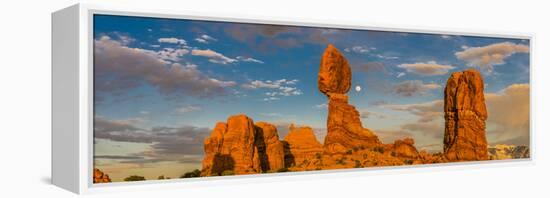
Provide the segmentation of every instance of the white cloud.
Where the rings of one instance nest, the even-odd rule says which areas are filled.
[[[400,83],[394,85],[392,90],[395,94],[406,97],[411,97],[417,95],[424,95],[428,93],[428,91],[437,89],[441,88],[441,85],[433,83],[424,84],[422,81],[418,80],[411,80],[409,81],[404,81]]]
[[[242,56],[237,56],[236,59],[243,62],[253,62],[263,64],[264,62],[260,60],[249,57],[246,58]]]
[[[184,39],[174,38],[176,37],[172,37],[170,38],[159,38],[158,41],[160,43],[166,43],[177,44],[186,45],[187,43]]]
[[[505,63],[505,59],[512,55],[516,53],[529,53],[529,46],[521,44],[516,44],[509,42],[502,42],[480,47],[467,47],[461,51],[454,54],[459,59],[467,62],[468,66],[474,67],[478,67],[487,71],[490,73],[495,65],[500,65]]]
[[[199,42],[200,43],[207,44],[211,42],[217,41],[218,40],[208,35],[204,34],[200,36],[196,38],[195,37],[195,41]]]
[[[409,72],[427,76],[443,75],[448,73],[449,71],[450,70],[455,68],[454,66],[448,65],[441,65],[434,61],[430,61],[425,63],[421,62],[409,64],[401,64],[397,66],[400,68],[406,69],[408,73]]]
[[[323,103],[321,104],[315,105],[314,108],[319,109],[327,109],[328,108],[328,104],[327,103]]]
[[[439,36],[443,39],[450,39],[453,37],[449,35],[441,35]]]
[[[156,52],[157,55],[160,59],[172,61],[176,62],[181,60],[180,57],[181,56],[182,56],[189,53],[189,50],[187,49],[180,49],[168,48],[164,48],[161,50]]]
[[[143,83],[147,83],[156,88],[163,94],[168,95],[174,95],[184,94],[188,96],[203,97],[216,96],[225,93],[227,87],[236,85],[235,81],[224,81],[209,77],[197,69],[197,65],[189,64],[169,63],[160,56],[161,52],[137,48],[132,48],[125,46],[119,41],[113,40],[109,36],[104,36],[94,41],[95,45],[94,55],[95,59],[96,77],[95,85],[97,90],[104,92],[118,92],[137,87]]]
[[[380,54],[376,54],[375,56],[382,59],[386,59],[390,60],[395,59],[399,59],[399,57],[393,56],[388,56]]]
[[[365,54],[369,52],[369,48],[365,46],[354,46],[350,48],[345,48],[344,51],[347,52],[353,52],[363,54]]]
[[[198,111],[200,111],[203,109],[200,106],[190,105],[188,106],[181,107],[176,109],[176,112],[182,114]]]
[[[228,64],[236,62],[238,60],[227,57],[222,54],[209,49],[203,50],[197,49],[193,49],[191,52],[192,55],[197,56],[201,56],[209,58],[209,61],[213,63],[222,64]]]
[[[404,72],[400,72],[399,74],[398,72],[397,78],[399,78],[406,75]]]
[[[284,79],[274,80],[276,81],[269,80],[263,81],[259,80],[255,80],[247,84],[244,84],[240,86],[246,89],[269,89],[273,91],[266,92],[265,95],[273,99],[263,99],[266,101],[274,100],[278,100],[277,96],[293,96],[302,95],[303,93],[301,90],[295,87],[294,87],[290,85],[295,85],[298,81],[297,79],[291,80]]]
[[[267,97],[269,98],[264,98],[263,101],[267,101],[268,102],[278,100],[280,100],[280,98],[276,97]]]

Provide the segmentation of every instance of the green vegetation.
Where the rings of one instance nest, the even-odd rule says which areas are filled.
[[[185,178],[200,177],[201,171],[197,169],[194,170],[189,172],[184,173],[180,178]]]
[[[132,175],[132,176],[127,177],[123,180],[126,181],[142,181],[146,180],[145,177],[136,175]]]
[[[232,170],[226,170],[221,173],[222,176],[235,175],[235,172]]]
[[[375,148],[374,146],[373,151],[378,152],[383,154],[384,152],[384,148],[379,146],[376,147]]]
[[[322,154],[320,153],[316,153],[315,156],[317,159],[321,159],[322,158]]]
[[[355,160],[355,163],[354,168],[362,168],[361,162],[359,160]]]

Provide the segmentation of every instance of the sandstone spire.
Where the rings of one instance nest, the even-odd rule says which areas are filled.
[[[445,130],[444,141],[444,152],[447,159],[451,161],[463,161],[484,160],[488,160],[487,143],[485,132],[487,113],[484,96],[484,83],[481,75],[478,70],[470,69],[465,71],[453,73],[448,80],[444,93]]]
[[[359,113],[354,106],[348,104],[348,97],[346,94],[349,90],[351,86],[351,69],[346,59],[333,45],[329,44],[326,49],[321,59],[320,68],[318,76],[318,89],[329,98],[327,125],[327,135],[324,144],[326,151],[331,152],[343,152],[354,147],[373,147],[381,143],[375,134],[362,126]]]

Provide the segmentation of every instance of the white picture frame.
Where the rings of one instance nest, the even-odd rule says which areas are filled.
[[[476,31],[478,33],[471,33],[460,30],[434,29],[430,30],[420,30],[413,27],[393,27],[371,26],[367,24],[357,24],[338,21],[321,21],[309,19],[289,18],[270,18],[254,16],[234,16],[212,13],[200,13],[162,10],[149,10],[87,4],[78,4],[58,11],[52,14],[52,165],[52,184],[75,193],[81,194],[120,191],[130,191],[134,189],[179,188],[191,188],[215,185],[230,185],[246,183],[252,183],[281,182],[287,180],[306,179],[319,179],[339,177],[348,177],[378,174],[390,174],[423,171],[432,171],[507,166],[522,166],[534,164],[535,149],[533,115],[532,104],[530,114],[530,158],[522,159],[475,162],[463,162],[391,167],[381,167],[284,173],[219,177],[207,177],[184,179],[162,180],[126,183],[94,184],[92,180],[93,176],[93,59],[93,14],[108,14],[128,16],[138,16],[180,19],[195,19],[215,21],[304,26],[404,32],[497,37],[524,39],[530,40],[531,45],[535,44],[533,35],[522,33],[503,33]],[[531,83],[530,100],[533,105],[533,90],[536,83]],[[534,55],[531,47],[530,57],[532,61]],[[530,65],[530,76],[535,71]]]

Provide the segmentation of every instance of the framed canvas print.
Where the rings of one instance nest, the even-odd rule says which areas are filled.
[[[225,181],[230,178],[248,181],[263,181],[290,176],[356,171],[361,174],[389,169],[448,168],[452,165],[462,167],[531,162],[530,76],[531,36],[353,26],[305,21],[280,21],[257,18],[238,18],[209,15],[117,9],[86,5],[76,5],[53,14],[53,107],[52,178],[54,184],[77,193],[133,188],[138,184],[187,186]]]

